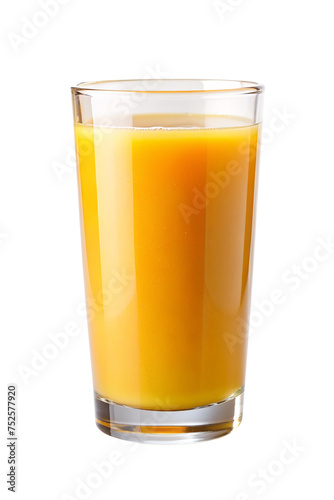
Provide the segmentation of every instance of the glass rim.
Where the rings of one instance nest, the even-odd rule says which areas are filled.
[[[214,93],[233,94],[261,94],[264,90],[264,85],[251,81],[222,79],[135,79],[113,80],[107,80],[83,82],[71,87],[72,92],[79,92],[83,91],[96,92],[106,92],[131,94],[135,93],[152,94],[175,94],[179,93],[184,94],[210,94]],[[197,89],[186,88],[184,89],[172,89],[146,88],[147,85],[152,85],[152,82],[155,82],[158,88],[160,82],[166,85],[176,83],[189,85],[197,83],[209,88]],[[122,85],[131,87],[132,84],[134,88],[122,88]],[[140,84],[142,87],[137,88]]]

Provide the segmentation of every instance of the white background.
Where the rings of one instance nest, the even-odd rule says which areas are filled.
[[[261,498],[268,500],[330,498],[333,493],[332,469],[333,421],[333,352],[334,244],[318,253],[318,239],[334,241],[333,108],[333,27],[330,1],[290,0],[223,0],[215,6],[213,0],[93,0],[64,0],[52,17],[40,15],[41,3],[36,0],[2,2],[1,155],[0,214],[1,322],[1,490],[12,499],[6,488],[7,457],[6,442],[6,386],[12,382],[18,384],[18,500],[54,500],[84,498],[83,491],[75,490],[80,482],[98,481],[86,494],[86,498],[99,499],[114,498],[247,500]],[[240,427],[225,438],[193,445],[143,445],[134,448],[101,433],[95,425],[86,320],[76,312],[84,297],[76,177],[72,156],[73,142],[70,86],[86,80],[153,77],[152,70],[170,78],[221,78],[254,80],[266,85],[264,133],[265,146],[261,157],[252,308],[255,326],[250,336],[244,419]],[[39,370],[24,379],[19,372],[20,364],[31,369],[35,350],[42,353],[52,333],[62,332],[74,322],[78,333]],[[94,476],[95,465],[107,460],[113,451],[117,460],[112,472],[104,479]],[[267,308],[267,318],[259,311],[274,289],[281,289],[285,303]],[[26,20],[45,25],[29,31]],[[294,454],[283,451],[288,445],[296,448]],[[301,274],[293,281],[293,273]]]

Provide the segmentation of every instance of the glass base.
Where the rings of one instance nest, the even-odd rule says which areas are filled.
[[[144,443],[183,443],[214,439],[228,434],[239,425],[242,419],[243,401],[243,387],[229,398],[218,403],[186,410],[160,411],[139,409],[117,404],[109,400],[102,398],[96,394],[95,399],[96,423],[98,428],[103,432],[117,438]]]

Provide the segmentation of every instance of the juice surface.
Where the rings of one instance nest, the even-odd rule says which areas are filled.
[[[197,115],[148,115],[135,117],[134,128],[111,128],[77,124],[75,129],[82,225],[84,264],[91,353],[95,391],[99,396],[117,403],[145,409],[186,409],[222,401],[241,389],[244,383],[246,350],[245,331],[249,310],[256,159],[258,127],[240,118]]]

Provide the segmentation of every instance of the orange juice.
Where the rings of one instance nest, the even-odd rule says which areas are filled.
[[[198,115],[137,115],[132,128],[112,128],[78,124],[75,128],[83,237],[85,280],[94,386],[98,396],[117,403],[143,409],[175,410],[192,408],[222,401],[242,390],[245,374],[246,345],[244,331],[249,311],[253,221],[258,127],[241,118]]]

